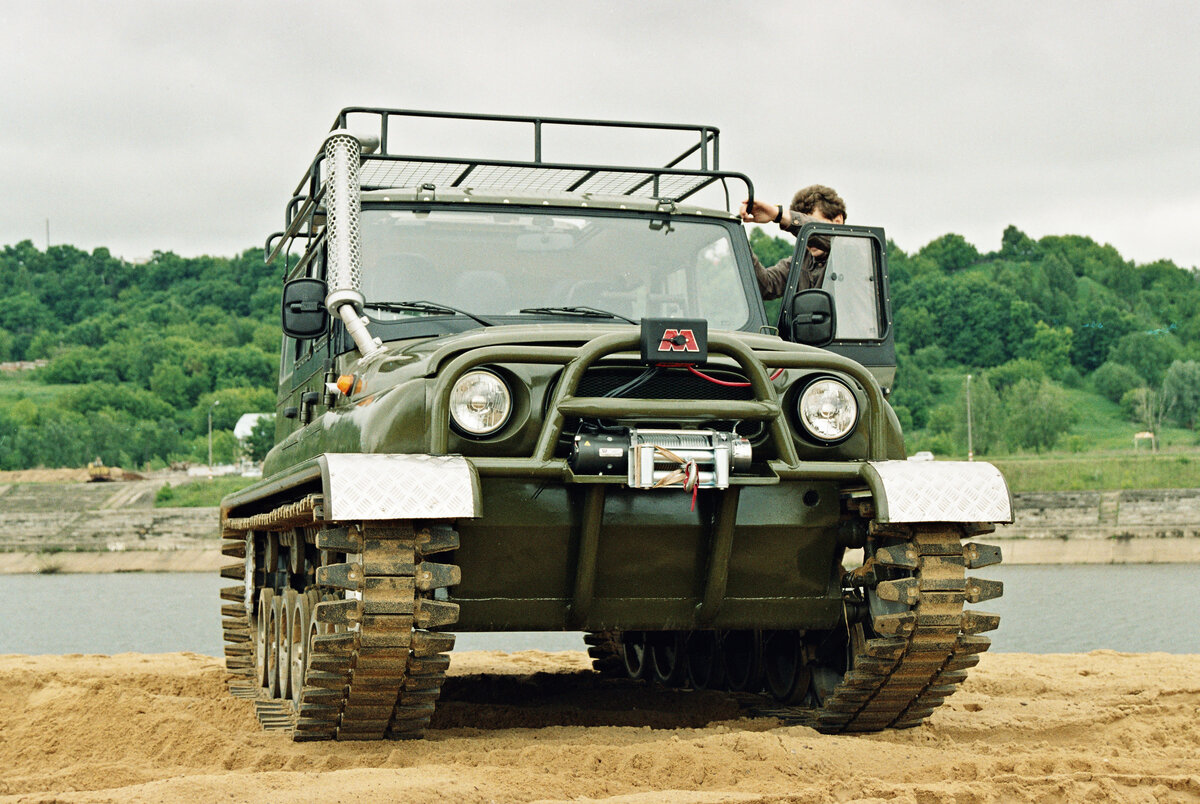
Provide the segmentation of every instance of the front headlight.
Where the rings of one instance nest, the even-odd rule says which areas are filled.
[[[450,396],[450,410],[453,423],[465,434],[477,437],[490,435],[498,431],[507,423],[512,411],[512,395],[506,383],[492,371],[475,370],[466,373],[455,383]]]
[[[797,413],[799,421],[808,434],[819,441],[831,443],[844,439],[853,431],[858,419],[857,401],[851,390],[842,382],[827,377],[810,383],[800,395],[797,404]]]

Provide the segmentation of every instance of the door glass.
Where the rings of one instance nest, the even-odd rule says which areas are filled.
[[[831,238],[830,250],[822,289],[830,293],[834,300],[836,312],[836,327],[835,340],[872,340],[880,338],[880,321],[878,289],[872,239],[862,237],[836,236]]]

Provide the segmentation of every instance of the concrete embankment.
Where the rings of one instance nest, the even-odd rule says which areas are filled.
[[[225,563],[220,556],[216,508],[153,508],[154,495],[164,480],[143,480],[117,483],[13,483],[0,486],[0,512],[6,525],[0,536],[0,573],[155,571],[210,571]]]
[[[1057,492],[1029,492],[1014,495],[1015,523],[998,527],[993,539],[1002,544],[1006,564],[1051,564],[1200,563],[1200,489],[1145,490]]]
[[[231,560],[220,555],[216,508],[153,508],[154,491],[165,482],[161,479],[118,483],[0,483],[0,507],[6,526],[0,537],[0,574],[43,572],[212,571]],[[1025,493],[1015,495],[1016,522],[980,540],[1002,544],[1006,564],[1047,564],[1200,563],[1200,489],[1134,491]]]

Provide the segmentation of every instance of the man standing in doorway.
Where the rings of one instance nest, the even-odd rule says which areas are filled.
[[[756,199],[751,211],[743,201],[740,210],[742,221],[760,223],[775,223],[795,236],[805,223],[819,222],[841,224],[845,222],[846,212],[845,202],[833,189],[822,185],[813,185],[797,191],[788,209]],[[819,288],[823,282],[829,250],[828,237],[813,237],[802,260],[799,290]],[[780,297],[785,288],[792,261],[792,257],[786,257],[771,267],[765,268],[754,255],[754,266],[762,297],[768,300]]]

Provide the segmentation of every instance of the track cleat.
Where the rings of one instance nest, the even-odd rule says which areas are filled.
[[[339,527],[322,530],[317,534],[316,543],[318,548],[322,550],[350,553],[361,553],[363,549],[363,539],[358,530],[345,527]]]
[[[411,643],[412,652],[414,657],[424,657],[452,650],[455,643],[455,635],[418,630],[413,632]]]
[[[1001,563],[1002,559],[1001,548],[996,545],[990,545],[975,543],[967,543],[963,549],[963,554],[967,567],[971,569],[976,569]]]
[[[352,654],[355,649],[356,640],[354,633],[340,633],[318,634],[313,636],[311,646],[313,656],[318,654],[344,656]]]
[[[879,598],[883,600],[897,602],[909,605],[915,605],[920,598],[919,582],[917,578],[905,578],[880,582],[877,586],[875,591]]]
[[[964,634],[977,634],[998,628],[1001,616],[978,611],[964,611],[961,616],[961,629]]]
[[[319,585],[348,590],[358,590],[364,578],[363,568],[360,564],[342,563],[318,567],[316,571],[316,580]]]
[[[878,615],[873,618],[872,625],[877,633],[887,636],[906,636],[912,633],[917,624],[917,615],[912,612],[902,612],[900,613]]]
[[[362,620],[363,604],[358,600],[345,600],[343,601],[327,601],[318,603],[314,610],[314,617],[317,622],[335,625],[352,625]],[[317,637],[318,641],[322,637]]]
[[[458,532],[451,526],[440,524],[432,524],[420,529],[416,535],[416,542],[417,548],[421,554],[426,556],[457,549],[461,546]]]
[[[919,555],[916,548],[910,543],[894,545],[876,550],[873,555],[876,564],[883,566],[895,567],[905,569],[916,569],[919,562]]]
[[[423,562],[417,565],[415,574],[416,588],[422,591],[430,591],[456,585],[461,582],[461,570],[457,565],[428,562]]]
[[[414,616],[414,620],[417,626],[424,629],[449,625],[457,622],[459,614],[459,606],[455,603],[425,599],[421,599],[416,602]]]
[[[1003,582],[976,578],[968,578],[966,585],[966,600],[972,604],[1000,597],[1003,593]]]
[[[243,580],[245,575],[245,561],[222,566],[220,570],[220,576],[224,578],[235,580]]]

